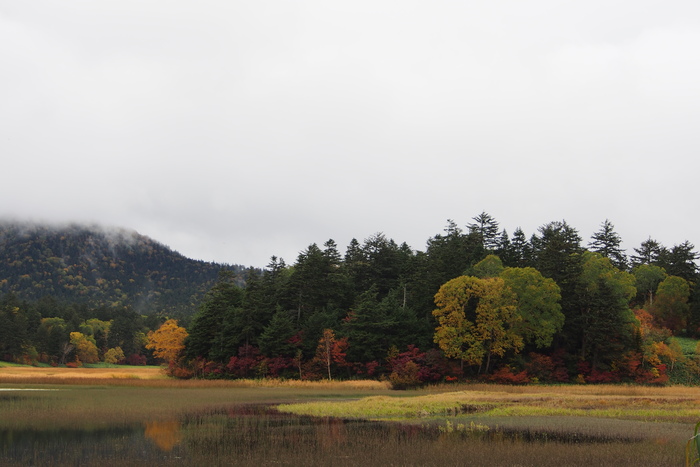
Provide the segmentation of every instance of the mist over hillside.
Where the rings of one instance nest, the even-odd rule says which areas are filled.
[[[0,295],[11,292],[25,300],[37,300],[45,296],[51,296],[63,301],[84,303],[94,307],[107,306],[127,306],[142,314],[189,315],[195,312],[199,302],[215,281],[221,269],[232,271],[241,285],[245,283],[245,268],[240,265],[226,265],[189,259],[157,241],[128,229],[76,224],[55,225],[4,221],[0,221]]]

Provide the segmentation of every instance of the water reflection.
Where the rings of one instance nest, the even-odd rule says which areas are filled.
[[[140,424],[103,429],[39,430],[0,430],[0,465],[99,465],[103,467],[118,465],[339,465],[509,465],[516,463],[523,465],[586,465],[606,463],[611,458],[616,465],[630,465],[644,459],[646,465],[670,465],[682,458],[682,452],[672,443],[661,450],[660,446],[630,438],[606,439],[592,437],[566,439],[550,435],[543,436],[527,430],[447,431],[436,426],[424,426],[326,418],[301,417],[280,413],[265,405],[239,405],[226,408],[189,414],[179,419],[148,420]]]
[[[146,438],[151,440],[161,451],[168,452],[172,451],[174,447],[180,443],[182,439],[181,427],[181,423],[175,419],[170,421],[158,421],[146,422],[145,426],[144,435]]]

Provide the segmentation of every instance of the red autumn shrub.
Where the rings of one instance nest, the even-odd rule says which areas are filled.
[[[620,382],[621,378],[619,372],[615,371],[601,371],[594,368],[587,377],[586,375],[586,382],[596,384],[602,384],[615,383]]]
[[[263,358],[258,348],[250,345],[239,347],[238,355],[231,358],[226,366],[227,373],[236,378],[245,378],[258,376],[256,370]]]
[[[408,361],[396,366],[396,369],[390,374],[389,378],[393,389],[402,390],[419,386],[424,382],[419,378],[420,367],[415,361]]]
[[[138,366],[142,366],[146,365],[147,361],[147,357],[142,355],[134,354],[133,354],[126,358],[126,364],[129,365]]]
[[[380,363],[375,360],[365,363],[364,365],[360,364],[358,366],[357,371],[356,371],[358,375],[366,374],[368,377],[372,377],[376,375],[380,371],[381,367]]]
[[[526,384],[530,382],[530,378],[529,378],[526,370],[516,373],[513,372],[511,368],[507,366],[503,366],[490,376],[488,378],[489,381],[501,384]]]
[[[207,361],[201,370],[201,377],[209,379],[217,379],[223,377],[225,372],[225,368],[223,364],[216,362],[211,361]]]
[[[167,375],[180,379],[191,379],[194,375],[194,371],[183,361],[170,361],[165,371]]]
[[[294,370],[295,366],[294,360],[290,358],[278,356],[270,359],[265,359],[265,361],[267,372],[267,376],[274,377],[279,377],[290,369]]]
[[[547,382],[552,380],[555,369],[555,364],[550,356],[549,356],[533,352],[529,354],[530,360],[525,366],[527,373],[532,377],[537,379],[542,382]]]

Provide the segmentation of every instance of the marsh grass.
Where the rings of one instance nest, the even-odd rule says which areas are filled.
[[[33,367],[15,364],[8,364],[4,368],[0,365],[0,385],[50,385],[123,386],[192,388],[197,387],[205,388],[212,387],[239,388],[282,388],[325,389],[385,391],[391,389],[391,385],[388,381],[366,380],[332,381],[310,381],[290,380],[274,378],[225,380],[227,379],[209,380],[196,379],[184,380],[169,377],[165,375],[163,368],[151,366],[131,366],[102,364],[84,368],[75,368]]]
[[[478,412],[488,416],[517,416],[521,417],[544,416],[570,416],[692,423],[700,419],[700,390],[693,388],[658,388],[654,393],[649,392],[642,396],[637,389],[629,388],[626,396],[617,386],[608,386],[608,391],[599,386],[594,392],[582,391],[578,388],[556,386],[548,387],[538,387],[539,391],[524,391],[510,392],[507,387],[496,386],[487,391],[483,388],[443,393],[431,393],[399,398],[384,396],[377,396],[351,401],[324,401],[281,405],[280,410],[307,415],[379,419],[408,419],[458,415]]]
[[[54,391],[0,391],[0,432],[8,435],[0,456],[0,465],[11,465],[59,465],[297,465],[603,465],[682,465],[687,441],[700,414],[700,389],[683,387],[654,388],[626,386],[535,386],[517,387],[479,384],[439,385],[412,391],[391,391],[386,384],[377,382],[312,382],[256,380],[173,380],[165,378],[67,377],[65,372],[26,379],[3,378],[0,370],[0,387],[11,389],[58,389]],[[40,453],[30,446],[20,454],[12,454],[13,433],[37,433],[49,440],[61,433],[74,433],[77,441],[40,441],[47,446]],[[260,404],[284,404],[279,410],[319,416],[260,413]],[[454,427],[480,426],[489,430],[447,430],[448,422]],[[373,418],[394,421],[390,424],[366,420]]]

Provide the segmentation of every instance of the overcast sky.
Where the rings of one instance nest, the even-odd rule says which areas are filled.
[[[615,226],[629,252],[650,236],[669,247],[687,240],[700,247],[698,184],[700,156],[700,1],[673,1],[414,1],[288,1],[0,0],[0,217],[32,221],[89,222],[137,230],[192,258],[262,267],[276,254],[291,264],[306,246],[335,238],[342,253],[353,236],[360,241],[378,232],[419,250],[452,219],[463,227],[482,211],[490,212],[510,234],[518,226],[530,237],[542,224],[563,219],[578,230],[586,243],[607,217]]]

